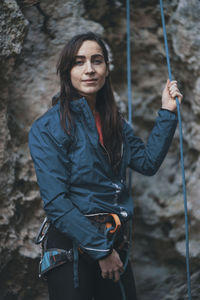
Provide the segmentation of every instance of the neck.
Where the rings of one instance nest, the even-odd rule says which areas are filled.
[[[96,109],[96,94],[95,96],[93,95],[89,96],[85,96],[85,97],[90,108],[93,114],[95,113]]]

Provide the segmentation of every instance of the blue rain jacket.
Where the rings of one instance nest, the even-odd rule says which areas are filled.
[[[141,139],[135,135],[131,126],[127,121],[123,120],[123,151],[120,163],[120,169],[118,174],[114,173],[109,161],[108,156],[100,143],[98,133],[93,115],[84,97],[70,102],[72,115],[76,125],[73,134],[74,138],[67,135],[62,128],[60,124],[60,106],[59,102],[33,123],[32,127],[29,133],[29,147],[36,171],[37,179],[47,216],[56,228],[79,244],[86,253],[96,260],[100,259],[108,255],[111,251],[113,241],[109,241],[91,222],[86,215],[105,213],[117,213],[121,220],[127,220],[131,218],[133,214],[133,201],[126,185],[126,171],[127,167],[145,175],[154,175],[159,168],[167,153],[175,131],[177,123],[177,118],[175,114],[166,110],[159,110],[157,119],[149,137],[146,146]]]

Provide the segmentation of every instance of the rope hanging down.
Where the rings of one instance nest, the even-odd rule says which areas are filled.
[[[131,126],[132,124],[132,97],[131,78],[131,51],[130,32],[130,0],[126,0],[126,20],[127,38],[127,82],[128,100],[128,121]],[[132,175],[132,173],[130,169],[129,171],[129,192],[131,193]]]
[[[180,153],[181,160],[182,178],[182,182],[184,201],[185,224],[186,247],[186,255],[187,277],[188,299],[190,300],[192,299],[191,294],[190,267],[189,264],[189,233],[188,226],[187,203],[187,196],[185,178],[183,147],[182,124],[179,101],[176,96],[176,101],[178,117],[179,127],[179,131]],[[128,94],[128,120],[131,125],[132,122],[132,101],[131,78],[131,60],[130,37],[130,1],[126,0],[126,7],[127,29],[127,72]],[[171,82],[172,79],[169,52],[168,48],[166,28],[165,25],[165,20],[164,16],[162,0],[160,0],[160,6],[164,38],[167,64],[168,68],[168,75]],[[129,174],[129,190],[131,193],[131,171]],[[124,294],[123,297],[124,299]]]
[[[128,101],[128,121],[131,126],[132,124],[132,97],[131,78],[131,52],[130,33],[130,1],[126,0],[126,19],[127,39],[126,41],[127,45],[127,81]],[[129,246],[125,261],[124,262],[124,271],[125,271],[127,266],[132,242],[132,222],[130,219],[129,224],[130,228],[129,229]],[[119,284],[123,300],[126,300],[126,296],[124,287],[120,278],[119,283]],[[129,173],[128,186],[129,192],[131,195],[132,176],[132,172],[130,168]],[[122,276],[124,272],[120,274]]]
[[[184,162],[183,149],[182,125],[180,109],[178,98],[176,97],[177,110],[178,116],[179,128],[179,132],[180,152],[181,159],[182,179],[182,183],[184,200],[184,204],[185,222],[185,226],[186,246],[186,257],[187,277],[188,298],[190,300],[192,299],[191,294],[191,285],[190,276],[189,255],[189,234],[188,225],[187,204],[187,196],[185,178]],[[163,9],[163,5],[162,0],[160,0],[160,6],[162,22],[163,30],[165,45],[166,55],[168,70],[168,75],[171,82],[172,79],[171,68],[170,64],[170,60],[168,46],[166,29]]]
[[[127,30],[127,76],[128,94],[128,120],[131,125],[132,123],[132,96],[131,79],[131,51],[130,34],[130,1],[128,0],[126,2],[126,14],[127,20],[126,24]]]
[[[131,125],[132,123],[132,97],[131,78],[131,52],[130,33],[130,4],[129,0],[126,1],[126,5],[127,31],[127,74],[128,94],[128,120]],[[129,241],[129,247],[125,263],[124,264],[124,269],[126,269],[128,262],[130,252],[132,244],[132,222],[130,219],[129,224],[129,236],[130,234]],[[132,171],[130,168],[129,173],[129,194],[131,194],[132,178]],[[133,211],[134,209],[134,203],[133,205]]]

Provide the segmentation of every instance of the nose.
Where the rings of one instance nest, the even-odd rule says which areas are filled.
[[[87,61],[86,63],[85,72],[86,74],[90,74],[95,72],[95,70],[93,64],[92,65],[91,61]]]

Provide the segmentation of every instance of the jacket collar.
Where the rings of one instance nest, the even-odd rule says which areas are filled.
[[[83,115],[85,122],[90,129],[94,132],[96,127],[95,120],[92,112],[85,97],[82,97],[82,98],[75,100],[70,101],[70,108],[73,112],[78,113],[81,115]]]
[[[79,98],[80,99],[70,101],[70,109],[75,112],[81,112],[83,109],[84,108],[90,109],[86,99],[84,98],[86,97],[83,97]]]

